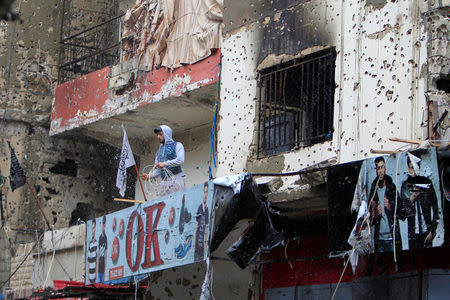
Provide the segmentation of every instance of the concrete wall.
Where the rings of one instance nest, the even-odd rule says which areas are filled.
[[[17,158],[24,169],[52,226],[59,228],[68,226],[72,213],[79,203],[86,203],[90,208],[88,212],[98,216],[127,206],[112,201],[115,183],[115,173],[118,164],[117,155],[120,150],[86,137],[80,136],[49,137],[50,115],[51,104],[56,83],[61,0],[32,0],[28,1],[15,1],[15,11],[20,12],[23,23],[0,22],[0,114],[2,119],[0,123],[0,171],[3,176],[9,176],[10,154],[6,141],[10,141],[16,152]],[[13,254],[17,249],[18,244],[34,240],[34,234],[27,233],[27,229],[45,229],[45,222],[27,185],[13,192],[7,182],[4,192],[4,205],[6,221],[5,234],[0,235],[0,249],[9,248]],[[9,255],[4,251],[6,265],[0,265],[0,282],[6,280],[10,270]]]
[[[41,289],[47,287],[54,287],[54,280],[84,281],[85,263],[85,224],[69,227],[57,230],[36,234],[34,242],[19,244],[11,260],[10,266],[11,272],[17,271],[12,277],[10,281],[10,285],[4,289],[4,293],[14,298],[29,297],[33,290]]]
[[[85,269],[85,239],[86,229],[85,224],[69,227],[53,231],[53,235],[50,231],[45,232],[41,245],[34,252],[32,257],[34,261],[31,280],[33,288],[40,288],[50,286],[54,286],[53,280],[84,281]],[[53,256],[54,249],[54,258]]]
[[[438,80],[445,80],[447,83],[447,90],[450,77],[450,48],[448,43],[449,35],[448,9],[450,1],[442,1],[442,7],[439,1],[431,1],[428,5],[424,5],[422,14],[423,30],[428,42],[421,47],[427,55],[426,60],[422,65],[422,74],[426,77],[425,88],[424,86],[426,97],[433,102],[433,119],[435,125],[444,112],[450,110],[450,95],[448,91],[445,91],[438,87]],[[450,118],[447,114],[447,116],[440,125],[437,132],[440,136],[440,139],[448,141],[450,138]]]
[[[184,171],[186,175],[185,180],[186,188],[194,185],[203,183],[209,179],[208,169],[210,161],[210,142],[209,138],[211,130],[210,126],[205,126],[173,135],[174,140],[182,143],[185,149],[185,158]],[[153,138],[147,141],[146,147],[147,149],[147,154],[140,156],[140,173],[146,172],[148,173],[154,165],[154,160],[155,154],[160,145],[155,135]],[[143,200],[143,198],[139,182],[137,182],[135,191],[137,200]],[[215,173],[214,167],[212,168],[213,174]],[[153,193],[152,198],[157,197]],[[153,190],[149,188],[148,190]]]
[[[395,150],[405,144],[388,141],[390,137],[424,140],[428,137],[427,126],[427,99],[435,100],[438,108],[435,113],[437,120],[448,105],[448,94],[437,90],[433,80],[434,88],[430,89],[430,79],[448,74],[448,24],[444,17],[446,8],[425,13],[435,8],[439,1],[371,1],[323,1],[319,0],[303,1],[271,1],[253,0],[245,2],[230,0],[225,2],[224,21],[225,25],[222,51],[221,98],[219,114],[217,154],[219,166],[216,174],[220,176],[248,171],[253,172],[281,172],[294,171],[323,162],[330,163],[343,163],[373,156],[370,150]],[[301,57],[327,47],[335,47],[336,57],[333,136],[332,140],[265,158],[256,159],[259,93],[258,89],[257,70],[285,62],[295,57]],[[301,190],[299,177],[284,177],[278,191],[287,191],[277,201],[299,200],[304,198],[311,203],[317,203],[320,197],[304,197],[311,186],[305,184],[306,189]],[[275,43],[291,45],[286,53],[277,53],[264,59],[263,46],[270,30],[277,32]],[[228,282],[238,283],[241,298],[247,289],[258,282],[242,279]],[[295,19],[295,28],[289,26],[284,18],[287,14]],[[226,274],[227,268],[216,268],[214,274]],[[304,39],[295,40],[289,39],[293,31]],[[444,121],[442,132],[448,128],[448,116]],[[325,197],[322,206],[326,208],[327,203]],[[315,181],[324,182],[324,178]]]
[[[341,163],[373,156],[371,149],[394,150],[403,145],[390,142],[389,137],[426,139],[426,119],[425,76],[422,71],[427,59],[426,50],[427,40],[420,15],[422,11],[418,1],[376,2],[342,1],[334,2],[314,0],[302,3],[274,2],[272,12],[266,7],[259,13],[244,20],[239,19],[238,14],[230,15],[238,19],[225,20],[226,24],[231,24],[226,31],[222,50],[223,56],[220,119],[218,137],[218,175],[247,171],[288,171],[297,170],[326,160],[335,159]],[[335,47],[337,53],[335,74],[334,131],[332,140],[286,153],[256,160],[256,142],[258,91],[255,69],[269,66],[322,49],[327,47]],[[265,31],[283,26],[283,14],[286,10],[293,11],[304,26],[305,35],[320,36],[319,42],[306,40],[297,42],[304,45],[302,52],[270,57],[258,65]],[[239,6],[238,1],[228,1],[228,7]],[[276,25],[272,28],[264,27],[269,21]],[[238,28],[233,25],[240,21],[246,24]],[[285,37],[281,33],[280,42]]]
[[[10,282],[10,286],[3,291],[8,291],[8,293],[14,293],[15,298],[25,297],[30,295],[32,291],[32,286],[31,279],[33,271],[34,263],[32,255],[28,255],[33,249],[34,244],[29,243],[18,245],[16,253],[12,259],[10,267],[12,271],[16,270],[20,266],[18,270],[11,278]]]

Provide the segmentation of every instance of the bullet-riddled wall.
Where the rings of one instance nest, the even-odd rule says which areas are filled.
[[[0,170],[2,176],[7,177],[10,171],[10,153],[6,142],[10,141],[20,163],[24,169],[50,223],[55,228],[67,227],[72,217],[72,212],[79,208],[81,218],[104,214],[110,211],[126,207],[126,205],[115,203],[112,199],[118,160],[118,149],[76,134],[49,138],[50,111],[54,92],[57,82],[57,72],[61,11],[61,0],[19,0],[14,2],[13,10],[20,13],[23,22],[0,22]],[[26,185],[12,192],[8,178],[3,191],[2,205],[4,210],[5,225],[0,236],[0,249],[8,249],[3,252],[0,268],[0,281],[4,282],[10,274],[8,259],[14,253],[18,244],[35,240],[35,229],[46,229],[45,222],[33,197]]]
[[[334,2],[315,0],[299,3],[295,1],[274,1],[271,7],[261,1],[252,1],[247,10],[237,1],[229,1],[226,7],[225,21],[226,27],[222,51],[223,55],[221,90],[221,105],[219,115],[218,149],[219,175],[248,171],[288,171],[297,170],[327,160],[334,159],[340,162],[347,162],[372,156],[371,150],[394,150],[403,145],[389,141],[390,137],[422,140],[427,138],[427,99],[425,95],[427,78],[426,72],[428,55],[427,48],[430,42],[422,17],[425,11],[434,8],[421,1],[342,1]],[[276,65],[333,46],[336,52],[335,84],[332,140],[256,160],[259,91],[258,70]],[[285,44],[285,49],[268,48],[267,38],[275,39],[274,45]],[[247,12],[238,15],[239,9]]]

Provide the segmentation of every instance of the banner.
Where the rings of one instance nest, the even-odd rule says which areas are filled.
[[[120,159],[116,180],[116,186],[119,190],[119,192],[122,197],[125,195],[126,185],[126,169],[136,164],[134,158],[129,142],[127,136],[124,126],[122,124],[123,136],[123,142]]]
[[[155,271],[184,265],[205,260],[209,252],[210,230],[213,223],[213,183],[209,181],[191,188],[176,192],[142,204],[137,205],[88,221],[86,228],[86,258],[85,283],[89,284],[102,282],[107,283],[116,283],[127,280],[131,276],[138,276]]]
[[[347,207],[342,213],[352,211],[357,212],[356,221],[352,218],[354,226],[350,233],[345,229],[349,235],[348,242],[355,250],[356,254],[362,254],[370,252],[389,252],[395,249],[398,251],[421,248],[442,246],[444,239],[443,214],[440,181],[435,148],[431,148],[372,158],[356,163],[338,165],[328,172],[329,177],[335,176],[347,169],[355,167],[359,169],[359,176],[356,181],[353,175],[347,176],[341,180],[328,180],[329,208],[329,214],[333,215],[338,207],[345,202]],[[353,198],[350,193],[337,198],[332,193],[336,190],[349,189],[354,188]],[[335,239],[333,232],[344,229],[341,224],[330,225],[330,238]],[[330,252],[342,250],[338,246],[343,244],[341,240],[329,244],[336,248],[331,247]],[[357,174],[355,169],[352,174]]]

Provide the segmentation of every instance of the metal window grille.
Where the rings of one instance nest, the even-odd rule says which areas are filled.
[[[123,14],[117,16],[117,10],[118,4],[116,0],[106,1],[103,2],[99,1],[95,11],[83,7],[84,2],[69,0],[63,0],[62,10],[58,80],[58,84],[71,80],[100,69],[109,65],[114,65],[120,62],[120,37],[122,25],[122,18]],[[94,26],[90,25],[89,20],[99,21]]]
[[[258,157],[265,156],[288,151],[294,148],[308,146],[331,139],[333,130],[333,113],[335,82],[335,64],[336,54],[335,49],[331,48],[300,58],[260,71],[260,80],[259,118],[258,127]]]

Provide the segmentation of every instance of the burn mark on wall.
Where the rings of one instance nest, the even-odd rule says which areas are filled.
[[[304,5],[299,5],[294,8],[285,10],[276,14],[272,17],[267,17],[262,24],[263,34],[261,50],[258,60],[258,65],[270,54],[277,56],[282,54],[295,55],[306,49],[319,46],[328,46],[332,44],[332,39],[330,35],[325,29],[325,16],[321,16],[319,12],[316,12],[306,9]]]
[[[230,0],[224,2],[224,26],[225,24],[224,32],[228,32],[247,24],[264,18],[280,11],[305,2],[309,0],[273,0],[269,1],[265,0],[249,0],[245,1],[237,0]]]
[[[80,221],[84,221],[85,222],[95,217],[93,205],[89,203],[78,202],[76,206],[75,210],[73,210],[71,214],[71,218],[69,222],[69,226],[75,225],[80,223]]]
[[[78,176],[77,175],[77,165],[74,160],[70,159],[65,159],[65,161],[64,162],[60,161],[55,165],[49,169],[50,172],[55,174],[59,174],[74,177]]]
[[[128,91],[131,91],[135,86],[135,81],[136,81],[135,77],[135,73],[131,73],[130,77],[126,84],[119,88],[115,91],[115,94],[119,96],[120,95],[122,95]]]
[[[366,7],[371,6],[376,9],[380,9],[384,7],[387,3],[387,1],[385,0],[366,0],[365,5]],[[394,2],[393,0],[392,2]]]

